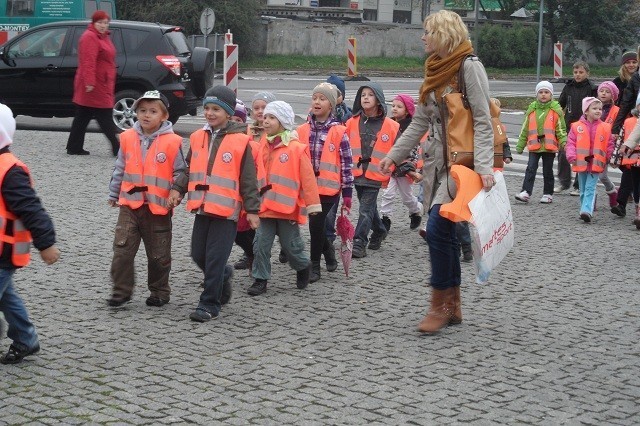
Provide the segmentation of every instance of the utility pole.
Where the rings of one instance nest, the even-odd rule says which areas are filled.
[[[543,28],[544,0],[540,0],[539,21],[539,29],[538,44],[537,61],[536,82],[540,82],[541,62],[542,47],[543,35]]]

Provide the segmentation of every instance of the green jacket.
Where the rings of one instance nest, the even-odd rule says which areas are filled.
[[[563,150],[567,140],[567,134],[565,122],[563,118],[563,112],[559,102],[554,100],[546,103],[541,103],[536,100],[531,103],[525,113],[525,119],[522,126],[516,149],[517,153],[522,153],[527,144],[528,133],[529,129],[529,117],[531,113],[535,111],[537,119],[538,135],[543,135],[543,125],[550,110],[554,110],[558,114],[559,118],[556,123],[556,128],[555,130],[560,149]],[[543,145],[542,147],[534,152],[547,152]]]

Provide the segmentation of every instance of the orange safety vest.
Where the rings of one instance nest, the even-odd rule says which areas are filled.
[[[602,122],[598,124],[596,129],[595,138],[592,150],[589,132],[581,122],[573,122],[571,127],[576,136],[576,156],[577,154],[576,164],[571,168],[576,172],[584,172],[588,170],[589,163],[585,157],[592,155],[591,164],[591,172],[596,173],[602,172],[607,167],[607,148],[608,142],[611,136],[611,125]]]
[[[556,125],[559,119],[559,115],[554,110],[549,110],[547,115],[543,124],[543,135],[538,135],[538,130],[536,112],[532,111],[529,116],[529,125],[527,141],[527,148],[529,152],[534,152],[541,149],[544,142],[544,149],[550,152],[557,152],[559,148],[559,144],[556,135]]]
[[[618,106],[614,105],[613,105],[610,110],[606,120],[604,120],[605,123],[613,125],[614,122],[616,118],[620,108]]]
[[[320,195],[332,196],[338,193],[341,187],[340,146],[346,127],[342,125],[335,125],[330,128],[323,146],[317,178],[318,191]],[[309,146],[310,133],[311,129],[309,123],[305,123],[297,128],[298,137],[300,142]]]
[[[201,129],[193,133],[190,137],[191,156],[188,189],[188,200],[186,206],[187,210],[193,212],[202,208],[204,212],[236,221],[242,208],[242,200],[239,189],[242,159],[249,143],[249,136],[242,133],[228,134],[224,136],[216,154],[210,176],[208,172],[209,156],[209,141],[210,135],[208,131]]]
[[[370,159],[363,159],[361,145],[359,126],[360,117],[359,115],[352,118],[347,121],[347,128],[354,162],[352,166],[354,177],[363,176],[362,162],[369,162],[366,173],[364,174],[366,178],[373,180],[382,182],[384,184],[388,183],[390,176],[382,174],[379,167],[381,160],[386,157],[395,142],[399,129],[399,123],[388,118],[384,119],[382,126],[377,136]]]
[[[300,169],[300,162],[303,155],[309,159],[308,146],[295,140],[291,140],[287,146],[283,146],[272,150],[265,138],[260,145],[257,170],[259,191],[261,195],[261,206],[260,213],[270,210],[278,213],[291,214],[298,208],[299,213],[297,221],[300,225],[306,223],[307,219],[306,205],[302,197]],[[265,165],[265,150],[268,150],[268,157]]]
[[[169,213],[166,203],[172,185],[175,159],[179,153],[182,143],[182,137],[176,134],[167,134],[159,135],[150,146],[143,163],[139,136],[135,130],[129,129],[120,135],[120,142],[121,150],[125,160],[125,165],[119,197],[119,203],[132,209],[139,209],[146,201],[152,214],[165,215]]]
[[[8,244],[12,246],[11,255],[11,261],[14,266],[19,267],[26,266],[30,260],[30,248],[32,239],[31,234],[24,226],[22,222],[12,213],[8,211],[4,200],[0,195],[0,254],[4,249],[4,243]],[[1,187],[7,172],[15,165],[19,166],[30,176],[27,166],[11,153],[8,152],[0,155],[0,187]],[[13,223],[13,235],[8,235],[8,231]]]
[[[629,156],[622,158],[621,163],[622,165],[631,166],[640,166],[640,145],[638,145],[632,152]],[[637,124],[638,118],[634,116],[631,116],[624,121],[623,128],[623,141],[626,141],[629,137],[632,131]]]

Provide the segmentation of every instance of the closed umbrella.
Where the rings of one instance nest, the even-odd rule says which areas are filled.
[[[342,260],[344,270],[347,277],[349,276],[349,270],[352,258],[353,240],[355,232],[355,228],[345,213],[346,208],[342,207],[340,216],[337,218],[336,229],[337,235],[339,235],[341,239],[340,256]]]

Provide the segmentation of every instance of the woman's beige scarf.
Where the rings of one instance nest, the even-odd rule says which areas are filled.
[[[450,55],[443,59],[438,54],[433,54],[428,57],[425,63],[425,78],[420,90],[420,94],[419,99],[422,104],[426,103],[427,97],[430,92],[435,90],[437,100],[441,97],[446,87],[452,83],[457,83],[457,74],[463,58],[473,53],[473,48],[470,41],[466,40],[457,47]]]

